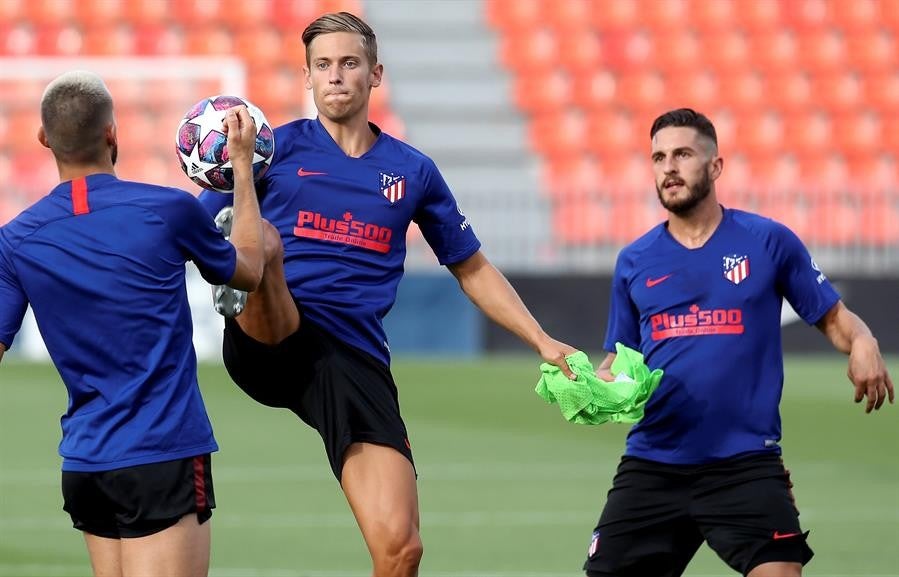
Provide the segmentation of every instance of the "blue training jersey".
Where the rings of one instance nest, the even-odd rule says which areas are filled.
[[[644,418],[630,430],[625,454],[669,464],[702,464],[750,452],[780,452],[781,425],[779,409],[784,377],[780,322],[783,297],[808,324],[815,323],[840,300],[838,294],[818,268],[802,243],[788,228],[765,217],[725,208],[722,222],[702,248],[688,249],[676,241],[663,223],[621,251],[615,269],[605,349],[614,353],[616,340],[643,352],[648,367],[664,369],[663,380],[646,405]]]
[[[341,150],[318,119],[300,119],[275,129],[276,149],[272,164],[257,186],[263,216],[279,229],[284,246],[286,281],[304,316],[346,343],[365,351],[389,365],[389,349],[382,321],[394,303],[406,256],[406,234],[411,222],[417,223],[441,265],[458,263],[473,255],[481,245],[431,158],[372,126],[379,136],[371,149],[359,158],[350,157]],[[230,196],[208,191],[199,197],[212,215],[231,202]]]
[[[195,353],[192,342],[192,324],[185,283],[185,262],[192,259],[208,282],[218,284],[230,280],[236,268],[236,250],[223,237],[195,197],[181,190],[122,181],[110,174],[97,174],[62,183],[0,230],[0,342],[11,347],[29,302],[50,355],[68,390],[69,404],[61,420],[63,434],[59,449],[66,471],[101,471],[184,458],[218,450],[197,382]]]

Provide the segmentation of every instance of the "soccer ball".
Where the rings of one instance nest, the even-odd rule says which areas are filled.
[[[180,122],[176,134],[176,152],[182,169],[193,182],[206,189],[226,193],[233,193],[234,183],[232,169],[227,147],[227,137],[223,130],[223,120],[228,109],[237,105],[245,105],[254,121],[256,128],[256,142],[253,163],[254,182],[263,176],[271,163],[274,151],[274,138],[272,129],[261,110],[245,99],[235,96],[219,95],[203,99],[190,108]]]

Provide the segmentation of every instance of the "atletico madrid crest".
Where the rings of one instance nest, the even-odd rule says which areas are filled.
[[[405,195],[406,180],[405,176],[399,176],[392,174],[380,172],[380,189],[385,198],[392,204],[402,199]]]
[[[737,286],[748,277],[750,273],[750,265],[748,255],[739,255],[733,254],[723,257],[723,265],[724,277]]]

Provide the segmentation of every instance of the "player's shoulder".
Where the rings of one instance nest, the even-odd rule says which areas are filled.
[[[795,236],[795,234],[784,224],[769,217],[756,213],[739,209],[729,208],[724,209],[725,218],[730,220],[736,226],[745,230],[754,235],[765,239],[772,238],[781,238],[785,236]]]
[[[656,244],[661,241],[665,233],[666,222],[661,222],[623,248],[619,253],[631,258],[638,256],[649,251],[652,251]]]
[[[437,170],[435,161],[428,155],[404,141],[386,132],[381,131],[378,127],[379,135],[379,145],[382,152],[391,156],[408,166],[414,166],[421,167],[427,170]]]

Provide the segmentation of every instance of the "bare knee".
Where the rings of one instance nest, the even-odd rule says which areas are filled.
[[[415,577],[423,555],[423,545],[417,530],[414,530],[403,536],[398,534],[387,536],[381,542],[382,546],[379,551],[373,549],[372,553],[375,569],[374,577]]]

